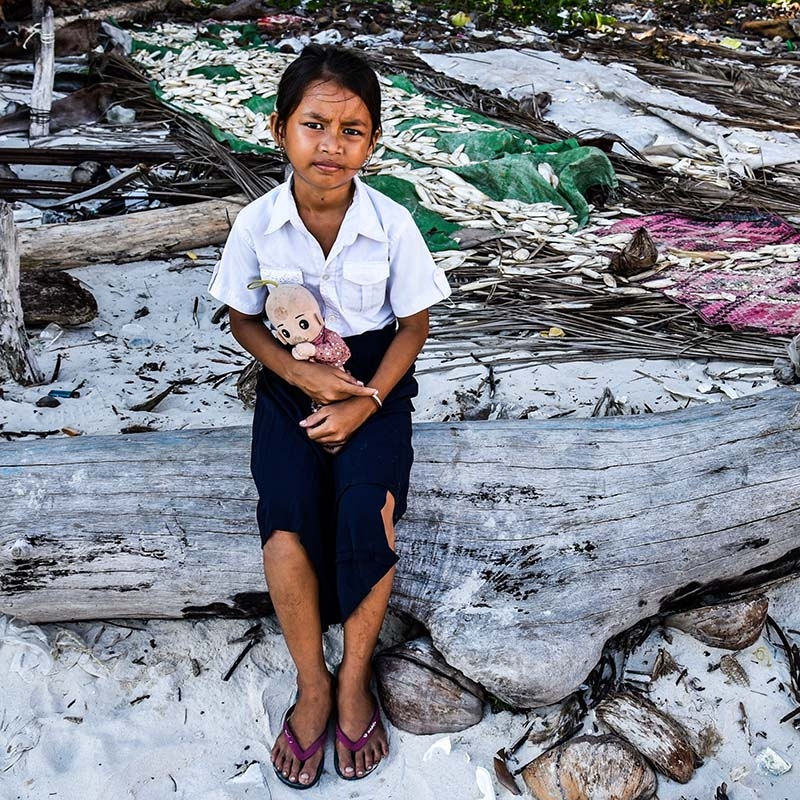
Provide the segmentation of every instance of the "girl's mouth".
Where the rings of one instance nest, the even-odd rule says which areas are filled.
[[[341,165],[331,162],[315,162],[314,165],[316,168],[323,172],[329,173],[333,173],[338,171],[342,169]]]

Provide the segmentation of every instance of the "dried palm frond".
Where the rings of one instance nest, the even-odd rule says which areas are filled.
[[[726,174],[730,189],[708,180],[688,179],[668,169],[654,165],[643,158],[631,147],[627,156],[613,151],[608,154],[620,180],[618,192],[621,202],[643,212],[667,209],[680,212],[707,212],[721,208],[742,209],[762,208],[784,215],[800,214],[800,201],[793,176],[781,183],[781,176],[787,171],[779,169],[764,170],[757,180]],[[534,136],[543,142],[562,140],[576,134],[526,112],[517,101],[447,77],[430,67],[409,50],[387,50],[368,54],[375,67],[385,72],[406,73],[421,91],[499,120]],[[583,131],[577,138],[581,144],[593,144],[589,139],[597,136],[597,131]],[[768,180],[767,176],[777,176],[777,180]],[[619,60],[624,61],[624,53],[619,53]],[[606,42],[602,39],[591,42]]]
[[[764,69],[754,70],[747,65],[755,62],[741,51],[719,48],[712,58],[701,56],[692,46],[683,42],[673,49],[669,41],[659,41],[657,54],[654,45],[640,42],[627,35],[606,39],[585,40],[585,48],[602,63],[625,63],[635,67],[639,77],[657,86],[700,99],[715,106],[727,116],[714,116],[713,120],[721,124],[759,129],[795,131],[799,130],[797,107],[800,102],[800,63],[795,62],[795,73],[793,78],[789,59],[783,62],[788,72],[771,73]],[[764,58],[755,60],[759,65]]]
[[[598,232],[568,233],[568,213],[550,206],[491,201],[475,189],[454,193],[453,174],[439,168],[416,169],[396,164],[390,169],[416,185],[422,204],[462,224],[472,243],[461,250],[435,254],[455,289],[452,305],[439,304],[432,313],[432,336],[427,351],[438,356],[441,369],[464,364],[486,363],[498,373],[535,363],[620,358],[716,358],[770,365],[789,340],[755,333],[714,330],[664,296],[609,272],[608,247]],[[793,187],[742,180],[732,191],[702,180],[691,181],[641,159],[632,149],[627,156],[611,152],[625,202],[640,211],[665,210],[701,212],[725,205],[750,209],[754,205],[789,214],[800,210]],[[282,165],[276,157],[236,154],[212,136],[208,124],[149,95],[138,99],[169,121],[175,138],[187,153],[186,159],[207,182],[222,174],[254,198],[282,179]],[[547,142],[566,138],[571,134],[522,110],[516,102],[446,78],[406,51],[392,51],[391,58],[376,52],[369,54],[380,71],[406,71],[422,91],[502,121]],[[132,91],[144,94],[148,80],[129,63],[125,68]],[[417,147],[419,140],[397,138],[395,147]],[[597,138],[597,131],[584,131],[582,139]],[[549,335],[552,329],[561,329],[563,336]],[[420,372],[430,370],[423,360]],[[378,158],[385,166],[392,159]]]

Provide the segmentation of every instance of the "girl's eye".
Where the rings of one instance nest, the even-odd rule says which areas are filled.
[[[343,131],[348,135],[362,136],[362,132],[358,130],[348,128]]]
[[[322,128],[321,123],[313,122],[305,122],[304,125],[314,130],[318,130]]]

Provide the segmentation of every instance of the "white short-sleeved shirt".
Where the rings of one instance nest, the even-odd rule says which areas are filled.
[[[408,317],[451,295],[443,269],[437,268],[411,215],[404,207],[355,178],[355,192],[334,244],[326,259],[320,246],[301,221],[288,180],[248,205],[237,216],[219,262],[215,267],[208,290],[216,299],[245,314],[256,315],[263,312],[267,294],[266,288],[248,289],[248,284],[261,278],[283,283],[303,283],[318,300],[326,325],[344,337],[384,327],[398,317]]]

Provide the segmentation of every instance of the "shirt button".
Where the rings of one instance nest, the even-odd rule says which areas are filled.
[[[330,276],[328,273],[326,273],[322,275],[322,280],[329,280]]]

